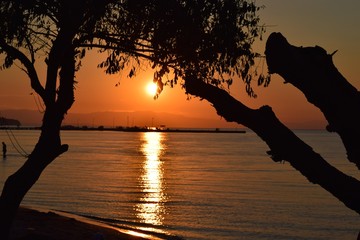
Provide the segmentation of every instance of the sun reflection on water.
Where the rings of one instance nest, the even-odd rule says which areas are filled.
[[[140,184],[143,194],[139,202],[136,206],[137,216],[142,222],[155,225],[162,225],[163,220],[165,213],[165,209],[164,204],[166,200],[166,197],[164,189],[163,174],[163,164],[160,157],[164,154],[165,149],[164,138],[164,134],[159,132],[145,132],[142,136],[143,143],[141,147],[141,151],[146,158],[143,164],[143,170],[140,179]]]

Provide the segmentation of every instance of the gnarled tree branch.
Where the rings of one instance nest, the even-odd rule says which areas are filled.
[[[39,80],[36,70],[33,64],[27,56],[19,50],[9,45],[2,39],[0,39],[0,46],[3,51],[10,55],[13,59],[17,59],[18,60],[23,64],[26,69],[26,72],[30,79],[31,86],[37,94],[39,94],[44,101],[45,101],[45,91]]]
[[[265,141],[270,148],[269,153],[274,161],[287,161],[311,182],[319,185],[325,189],[342,202],[349,208],[360,214],[360,194],[352,194],[360,191],[360,182],[356,179],[345,174],[329,164],[317,153],[309,146],[300,139],[289,129],[279,121],[269,106],[264,106],[258,109],[251,109],[246,106],[231,96],[225,91],[202,81],[193,76],[188,76],[185,81],[186,93],[208,100],[213,106],[219,115],[223,117],[228,121],[236,122],[249,128]]]
[[[322,47],[296,47],[289,44],[286,39],[279,33],[272,33],[269,37],[266,44],[266,57],[268,66],[270,73],[277,73],[284,78],[286,82],[290,83],[296,87],[304,93],[307,99],[322,111],[329,124],[327,130],[337,132],[341,138],[347,151],[348,159],[353,162],[360,168],[360,143],[359,139],[360,133],[360,94],[355,87],[350,84],[341,74],[334,65],[332,59],[333,54],[328,54]]]

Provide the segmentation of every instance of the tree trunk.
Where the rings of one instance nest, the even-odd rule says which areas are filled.
[[[355,178],[348,176],[332,166],[323,159],[318,153],[314,152],[312,148],[299,139],[295,134],[279,121],[269,106],[264,106],[259,109],[250,109],[231,96],[225,91],[202,81],[193,76],[189,76],[185,81],[186,92],[192,95],[205,99],[211,103],[219,115],[223,117],[230,122],[236,122],[249,128],[265,141],[270,148],[269,153],[275,162],[283,161],[287,161],[311,182],[315,184],[318,184],[342,202],[349,208],[360,214],[360,195],[355,193],[360,192],[360,182]]]
[[[25,195],[36,182],[45,168],[56,158],[61,154],[68,150],[68,145],[61,145],[60,138],[60,127],[63,116],[58,114],[56,111],[50,109],[45,112],[43,120],[44,124],[43,124],[40,138],[33,151],[29,156],[27,160],[22,167],[7,179],[4,185],[0,200],[0,229],[1,239],[8,239],[11,227],[18,208]]]
[[[343,142],[347,152],[348,159],[353,162],[360,168],[360,143],[359,139],[360,133],[360,95],[356,88],[349,83],[334,66],[332,59],[333,54],[327,54],[323,48],[319,47],[296,47],[289,44],[286,39],[279,33],[272,33],[269,37],[266,44],[266,59],[270,73],[277,73],[285,79],[285,81],[292,84],[304,93],[307,99],[322,111],[329,124],[327,130],[337,132],[341,138]]]
[[[6,180],[0,199],[0,233],[1,239],[8,239],[11,227],[17,211],[25,195],[37,181],[44,170],[50,163],[60,155],[68,150],[68,145],[61,145],[60,130],[62,121],[67,111],[72,105],[74,101],[74,93],[75,53],[73,46],[69,43],[67,48],[63,45],[62,57],[56,60],[61,64],[56,62],[54,65],[62,67],[59,73],[60,79],[60,85],[57,94],[58,98],[46,96],[46,109],[44,114],[40,137],[33,151],[29,156],[27,160],[21,168]],[[47,78],[48,82],[57,75]],[[50,86],[46,93],[52,93]],[[56,82],[56,79],[52,79],[52,82]],[[52,98],[54,100],[48,100]]]

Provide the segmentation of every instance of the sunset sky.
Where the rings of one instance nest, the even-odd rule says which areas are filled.
[[[291,44],[299,46],[312,46],[319,45],[330,53],[338,50],[333,59],[335,64],[341,73],[356,87],[360,90],[360,69],[359,65],[360,47],[360,16],[358,12],[360,8],[360,0],[345,0],[341,1],[333,0],[294,0],[290,1],[278,0],[258,0],[257,4],[266,6],[260,12],[261,22],[269,26],[262,42],[257,42],[254,47],[258,52],[264,53],[266,39],[271,32],[281,32]],[[113,111],[117,112],[128,111],[140,111],[163,112],[178,114],[189,117],[213,119],[221,119],[208,102],[195,99],[189,101],[180,86],[173,88],[167,88],[156,101],[146,91],[146,86],[152,79],[152,74],[151,68],[145,66],[143,71],[139,71],[135,79],[125,79],[126,73],[112,76],[104,75],[103,70],[95,68],[99,62],[99,56],[95,52],[87,55],[83,63],[83,68],[77,73],[76,100],[70,113],[87,113],[105,111]],[[308,127],[313,128],[324,127],[325,123],[320,112],[308,103],[301,93],[289,84],[284,85],[280,77],[274,75],[269,88],[255,88],[258,98],[253,100],[247,97],[242,84],[238,83],[231,88],[231,93],[249,106],[256,108],[266,104],[271,106],[280,119],[288,126],[294,128],[301,128]],[[34,98],[31,94],[32,90],[25,74],[16,67],[11,69],[0,72],[0,111],[6,109],[37,109]],[[44,78],[44,69],[41,62],[38,67],[43,70],[39,73],[40,77]],[[223,119],[221,126],[236,126],[236,124],[226,125]],[[114,86],[120,80],[120,86]]]

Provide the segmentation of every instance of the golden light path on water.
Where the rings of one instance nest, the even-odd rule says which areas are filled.
[[[141,150],[145,157],[145,160],[143,164],[143,170],[140,179],[140,185],[142,188],[143,196],[135,208],[137,212],[137,217],[144,223],[156,225],[162,225],[165,213],[164,201],[166,201],[166,197],[164,189],[163,174],[163,164],[160,157],[164,154],[165,149],[164,138],[164,134],[159,132],[145,132],[142,136],[142,143]]]

